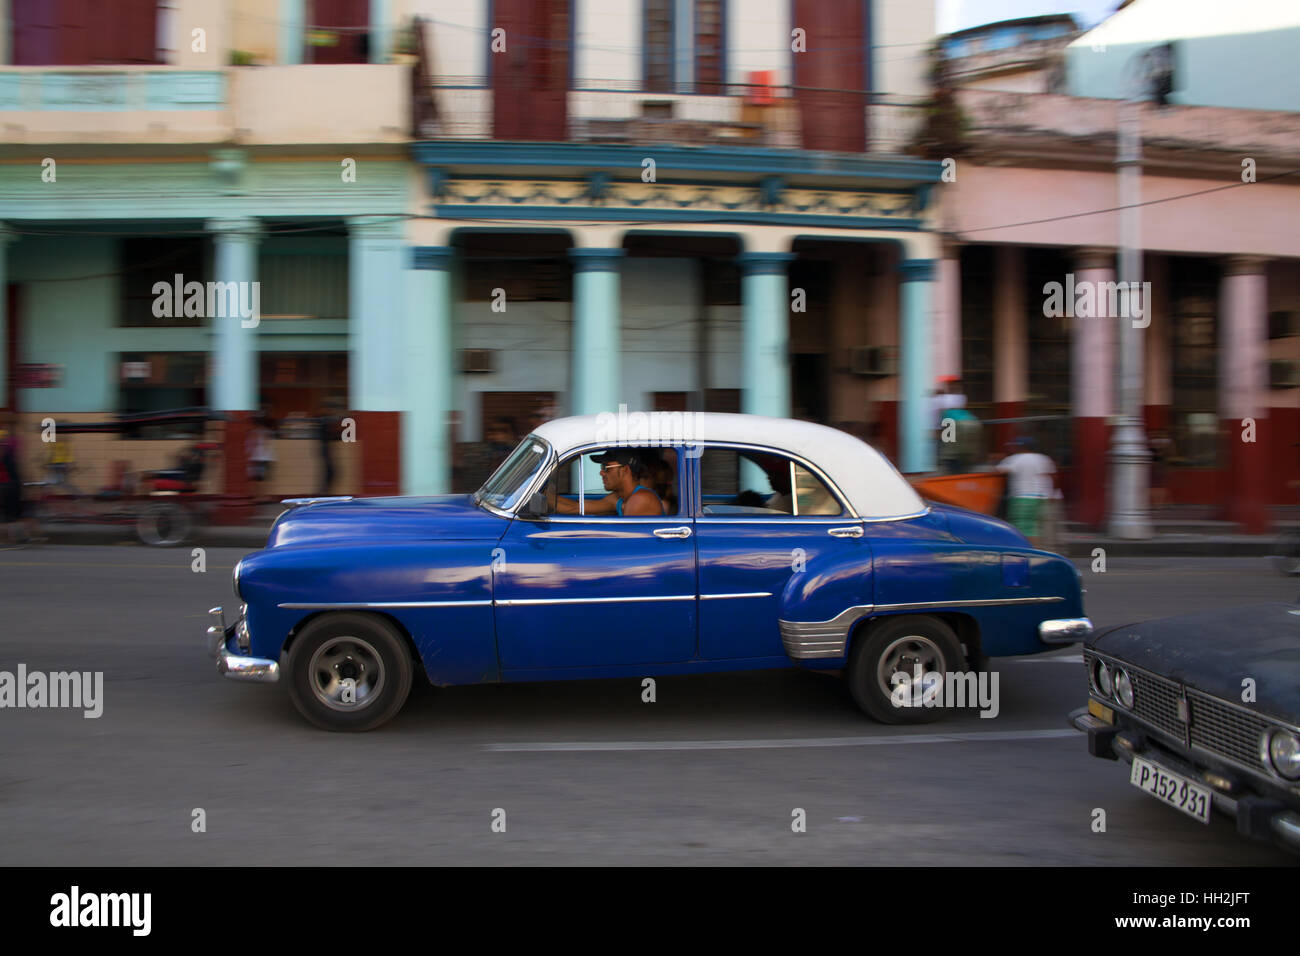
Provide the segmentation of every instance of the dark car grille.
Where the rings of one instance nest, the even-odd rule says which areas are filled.
[[[1191,710],[1190,738],[1193,745],[1208,752],[1223,756],[1249,768],[1266,772],[1268,768],[1261,759],[1260,742],[1264,732],[1272,725],[1267,721],[1214,698],[1189,688],[1187,694]]]
[[[1185,739],[1185,724],[1178,717],[1178,705],[1182,695],[1176,682],[1129,668],[1128,672],[1132,680],[1134,692],[1134,715],[1178,739]]]
[[[1133,683],[1135,703],[1132,713],[1135,718],[1177,740],[1256,772],[1269,773],[1269,769],[1260,756],[1260,742],[1263,734],[1276,723],[1193,688],[1184,689],[1178,682],[1137,669],[1120,661],[1105,659],[1113,666],[1117,664],[1127,670]],[[1185,693],[1188,702],[1190,726],[1179,719],[1179,703]],[[1085,662],[1091,676],[1096,658],[1091,652],[1085,654]],[[1099,691],[1090,684],[1090,688],[1094,695],[1101,696]],[[1107,700],[1108,704],[1115,706],[1115,700]]]

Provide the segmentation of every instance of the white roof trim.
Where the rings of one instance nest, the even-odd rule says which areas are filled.
[[[747,444],[793,453],[815,464],[836,484],[858,516],[875,520],[913,516],[928,510],[921,497],[878,450],[843,431],[808,422],[749,415],[714,413],[621,413],[617,416],[611,413],[557,419],[539,426],[534,433],[552,445],[561,457],[581,447],[597,444],[608,446],[660,446],[715,442]]]

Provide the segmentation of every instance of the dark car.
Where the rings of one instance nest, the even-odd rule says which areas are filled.
[[[1088,734],[1089,750],[1094,756],[1130,764],[1130,782],[1175,809],[1208,824],[1212,808],[1235,817],[1240,834],[1300,852],[1300,603],[1273,603],[1188,614],[1100,630],[1086,640],[1083,653],[1089,680],[1089,705],[1071,714],[1074,725]]]

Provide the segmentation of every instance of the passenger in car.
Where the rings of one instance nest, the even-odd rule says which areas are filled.
[[[585,514],[616,514],[620,516],[661,516],[665,514],[664,503],[656,492],[642,481],[651,481],[646,464],[636,449],[614,448],[592,457],[601,467],[600,472],[603,485],[610,492],[604,498],[585,503]],[[578,514],[578,502],[562,497],[556,500],[557,513]]]

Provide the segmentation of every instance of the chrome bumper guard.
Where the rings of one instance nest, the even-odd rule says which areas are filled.
[[[1049,620],[1041,622],[1038,629],[1039,638],[1042,642],[1050,644],[1068,644],[1082,641],[1092,633],[1093,625],[1089,618],[1080,618]]]
[[[215,660],[218,673],[235,680],[263,683],[272,683],[278,681],[280,675],[278,661],[247,656],[239,652],[248,649],[248,629],[243,617],[228,627],[224,621],[223,607],[217,606],[207,612],[218,622],[207,629],[207,647],[209,655]],[[233,640],[235,649],[231,650]]]

